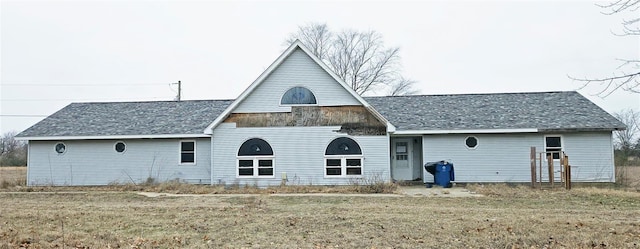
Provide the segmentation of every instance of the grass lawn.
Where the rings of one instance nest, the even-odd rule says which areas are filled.
[[[488,196],[475,198],[377,197],[276,196],[262,195],[247,197],[144,197],[132,192],[115,192],[89,191],[85,193],[67,194],[46,192],[0,193],[0,248],[13,248],[21,246],[36,248],[67,247],[116,248],[367,248],[592,248],[640,248],[640,193],[617,190],[589,188],[576,188],[570,191],[558,190],[532,190],[524,186],[512,187],[505,185],[474,185],[473,189]]]
[[[618,178],[623,179],[625,189],[613,189],[578,186],[571,190],[533,190],[525,186],[493,185],[469,185],[468,188],[486,196],[474,198],[384,197],[326,196],[270,196],[274,192],[354,193],[372,191],[365,186],[338,188],[300,186],[281,189],[247,189],[175,184],[165,184],[145,186],[123,185],[100,187],[24,187],[25,168],[0,168],[0,248],[222,248],[640,248],[640,193],[637,185],[640,181],[640,167],[621,168]],[[258,195],[249,196],[143,197],[135,191],[155,191],[175,193],[253,193]],[[61,193],[64,191],[83,191],[78,193]]]

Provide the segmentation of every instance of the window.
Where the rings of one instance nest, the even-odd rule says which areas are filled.
[[[396,142],[396,160],[404,161],[408,160],[408,143],[406,142]]]
[[[195,156],[196,148],[195,141],[181,141],[180,144],[180,164],[195,164]]]
[[[561,136],[546,136],[545,139],[545,151],[547,152],[547,156],[551,155],[554,159],[560,159],[560,152],[562,151],[562,147]]]
[[[115,151],[118,153],[124,153],[124,152],[126,149],[126,144],[123,142],[117,142],[114,146]]]
[[[281,99],[281,105],[310,105],[317,104],[316,99],[314,95],[311,91],[304,87],[293,87],[284,94]]]
[[[325,177],[344,177],[348,176],[353,177],[358,176],[362,176],[363,158],[360,146],[352,139],[345,137],[341,137],[333,140],[327,147],[325,153]]]
[[[274,162],[273,164],[274,156],[273,151],[270,145],[265,140],[258,138],[253,138],[244,142],[240,147],[238,151],[237,177],[274,177]]]
[[[55,151],[59,154],[60,154],[60,155],[65,153],[66,151],[66,145],[64,143],[61,142],[57,143],[54,147]]]
[[[476,148],[478,144],[478,140],[477,137],[471,136],[465,138],[465,144],[468,149],[474,149]]]

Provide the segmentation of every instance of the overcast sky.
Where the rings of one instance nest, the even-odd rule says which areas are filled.
[[[19,1],[1,1],[0,132],[24,130],[45,117],[27,117],[14,115],[49,115],[72,102],[137,101],[173,100],[176,86],[169,83],[183,81],[183,99],[234,99],[272,63],[285,48],[283,42],[298,26],[311,22],[327,23],[334,32],[344,29],[374,30],[382,33],[386,46],[400,46],[404,75],[417,81],[421,94],[445,94],[577,90],[581,85],[572,81],[566,76],[587,77],[609,76],[619,64],[616,58],[638,59],[640,55],[640,42],[637,37],[621,37],[611,34],[619,30],[623,15],[606,16],[592,1],[375,1],[328,2],[314,1]],[[626,108],[640,109],[640,94],[617,92],[604,99],[593,96],[601,88],[593,86],[578,91],[610,113]]]

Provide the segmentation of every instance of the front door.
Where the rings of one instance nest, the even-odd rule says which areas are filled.
[[[561,169],[562,167],[561,162],[561,158],[565,155],[563,154],[562,137],[559,135],[546,135],[545,138],[545,150],[547,156],[552,156],[554,169],[553,168],[554,174],[554,181],[561,181]],[[548,175],[548,168],[545,169],[547,170],[543,169],[543,175]],[[546,166],[546,165],[542,167],[544,168]]]
[[[409,180],[413,180],[412,155],[413,148],[412,147],[412,142],[411,138],[403,138],[399,139],[394,139],[392,146],[392,175],[394,180],[400,180],[404,181]]]

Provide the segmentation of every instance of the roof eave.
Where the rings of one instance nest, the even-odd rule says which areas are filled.
[[[176,138],[207,138],[212,136],[205,134],[154,134],[152,135],[119,135],[97,136],[34,136],[14,137],[18,140],[39,141],[64,140],[100,140],[139,139],[153,139]]]
[[[538,129],[534,128],[523,128],[519,129],[462,129],[440,130],[398,130],[392,133],[394,135],[425,135],[446,134],[487,134],[510,133],[535,133],[539,131]]]
[[[541,133],[542,132],[548,133],[553,132],[557,133],[562,132],[594,132],[609,131],[607,132],[614,131],[625,130],[625,128],[623,127],[611,127],[607,128],[597,127],[595,128],[551,128],[539,129]]]

